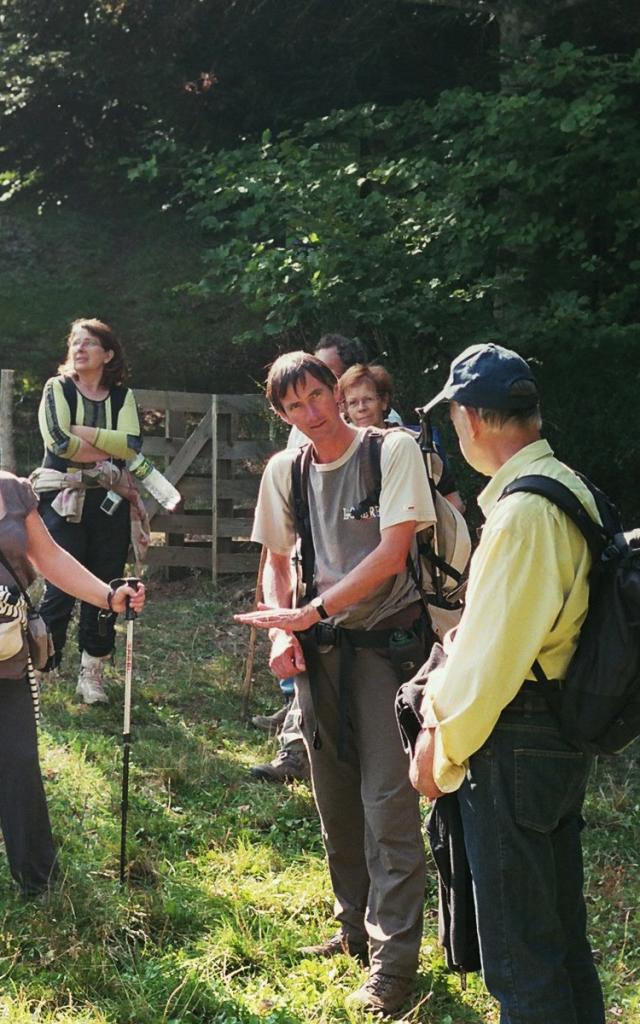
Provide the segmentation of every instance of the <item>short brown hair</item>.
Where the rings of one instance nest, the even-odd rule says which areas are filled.
[[[58,368],[59,374],[74,376],[73,366],[69,354],[69,348],[74,332],[78,328],[85,330],[98,339],[104,351],[113,351],[113,357],[104,367],[100,385],[107,388],[126,383],[127,371],[123,347],[113,328],[101,320],[94,318],[80,318],[72,321],[67,341],[67,355],[65,360]]]
[[[311,354],[300,350],[281,355],[271,366],[269,372],[266,384],[266,397],[275,411],[284,413],[282,401],[289,387],[293,387],[295,392],[299,386],[308,374],[333,390],[338,379],[333,372],[323,361]]]
[[[339,398],[341,402],[346,401],[346,389],[367,381],[372,383],[379,397],[386,402],[386,410],[390,410],[393,393],[393,384],[392,377],[384,367],[376,364],[356,364],[345,371],[338,383],[339,387]]]

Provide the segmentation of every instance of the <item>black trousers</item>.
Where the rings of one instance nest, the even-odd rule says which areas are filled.
[[[27,678],[17,679],[0,679],[0,821],[11,873],[25,895],[34,894],[44,890],[57,872],[56,856],[38,758],[37,733],[33,705]]]
[[[39,512],[54,540],[100,579],[106,582],[122,576],[130,544],[130,506],[125,499],[112,517],[99,510],[106,493],[102,487],[86,491],[81,523],[72,523],[61,517],[51,506],[58,492],[46,492],[40,496]],[[57,667],[61,660],[66,640],[69,621],[75,604],[75,599],[48,581],[39,611],[51,631],[55,652],[50,668]],[[94,656],[103,656],[112,652],[115,642],[115,633],[112,619],[107,620],[105,636],[98,632],[98,608],[82,601],[81,606],[78,633],[78,648]]]

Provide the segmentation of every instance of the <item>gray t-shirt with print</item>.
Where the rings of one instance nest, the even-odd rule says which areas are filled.
[[[435,513],[421,454],[415,440],[401,432],[390,432],[384,439],[381,456],[382,484],[379,505],[371,508],[369,515],[356,520],[351,510],[367,497],[365,469],[360,449],[365,430],[358,430],[351,444],[339,459],[325,465],[311,461],[309,476],[309,504],[316,563],[315,578],[317,593],[322,594],[364,560],[380,544],[380,530],[408,521],[416,521],[416,531],[435,521]],[[287,449],[273,456],[265,469],[257,505],[252,538],[278,554],[290,554],[296,542],[291,481],[292,465],[297,453],[296,449]],[[418,599],[418,594],[408,573],[404,571],[387,579],[362,601],[336,615],[332,620],[349,628],[370,628]]]

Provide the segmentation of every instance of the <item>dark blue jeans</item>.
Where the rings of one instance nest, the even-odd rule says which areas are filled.
[[[605,1024],[602,994],[586,932],[586,911],[583,893],[583,867],[580,833],[584,824],[581,813],[591,759],[566,743],[540,695],[523,691],[501,716],[486,745],[470,758],[469,773],[458,794],[476,902],[483,975],[488,989],[501,1004],[500,1024]]]

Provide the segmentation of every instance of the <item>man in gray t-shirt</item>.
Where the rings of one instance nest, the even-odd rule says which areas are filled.
[[[436,520],[420,449],[404,432],[389,432],[382,446],[380,503],[369,508],[366,515],[354,516],[353,510],[366,495],[361,450],[364,434],[340,418],[333,372],[317,358],[298,351],[278,358],[270,371],[266,392],[275,410],[289,425],[298,427],[313,443],[307,494],[315,559],[314,589],[317,596],[295,608],[290,568],[297,527],[292,491],[292,467],[297,451],[288,449],[273,456],[263,474],[252,538],[267,547],[264,586],[266,609],[237,617],[240,621],[270,630],[272,672],[283,677],[295,675],[315,798],[321,819],[340,929],[329,941],[303,950],[309,955],[327,956],[345,951],[370,962],[368,981],[351,997],[356,1006],[393,1013],[408,997],[417,968],[424,892],[424,858],[418,803],[406,776],[408,765],[395,722],[394,701],[399,682],[389,660],[389,639],[393,630],[419,628],[420,602],[405,565],[417,531]],[[321,621],[338,628],[336,644],[316,627]]]
[[[251,778],[278,783],[309,778],[309,765],[302,734],[298,699],[294,692],[290,703],[271,716],[254,716],[253,724],[270,732],[281,726],[278,738],[278,753],[271,761],[250,767]],[[330,368],[338,380],[346,370],[359,363],[367,363],[368,357],[361,341],[333,333],[321,336],[314,349],[315,355]],[[309,440],[297,426],[291,426],[286,447],[296,449]],[[388,418],[392,424],[403,425],[399,414],[391,409]],[[285,684],[291,684],[291,680],[283,680],[280,685],[285,690]]]

